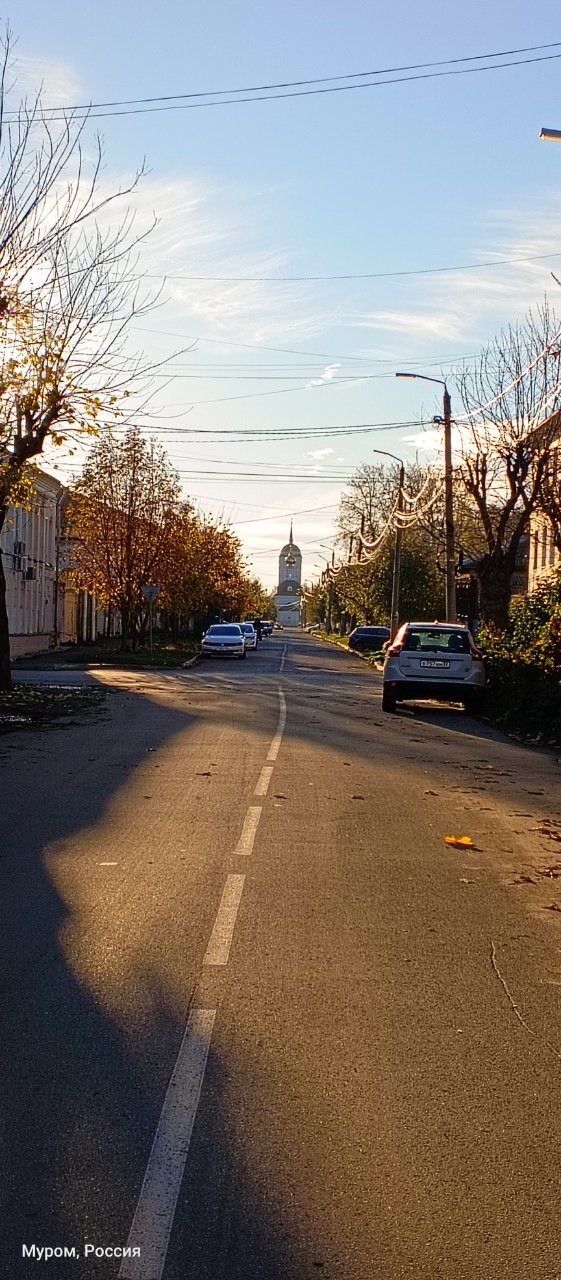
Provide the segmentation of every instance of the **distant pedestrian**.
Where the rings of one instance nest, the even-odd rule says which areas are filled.
[[[254,626],[257,636],[258,641],[262,641],[262,625],[260,620],[255,620]]]

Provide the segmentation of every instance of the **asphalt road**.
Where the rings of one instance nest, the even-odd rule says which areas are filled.
[[[560,1205],[561,1127],[558,1099],[561,1062],[561,803],[559,762],[552,754],[521,746],[453,708],[421,707],[382,716],[380,678],[358,659],[297,632],[268,638],[245,662],[210,661],[186,672],[94,672],[108,687],[107,709],[99,722],[6,737],[0,747],[0,982],[3,994],[0,1099],[3,1134],[1,1274],[11,1279],[32,1274],[38,1260],[21,1248],[75,1249],[77,1257],[49,1259],[46,1275],[140,1280],[405,1280],[554,1280],[561,1277]],[[470,835],[474,849],[455,849],[443,841],[449,835]],[[140,1249],[126,1260],[99,1250]]]

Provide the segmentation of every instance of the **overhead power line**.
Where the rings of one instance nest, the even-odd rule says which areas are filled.
[[[237,89],[226,89],[116,101],[107,103],[76,104],[72,106],[47,108],[43,114],[51,121],[65,119],[69,113],[76,118],[88,118],[92,119],[203,108],[260,101],[329,94],[414,81],[470,74],[559,59],[561,53],[547,54],[529,58],[519,58],[509,62],[488,63],[491,58],[510,58],[519,53],[532,53],[560,47],[561,41],[548,44],[495,53],[488,53],[418,64],[412,64],[338,76],[290,82],[282,82]],[[487,65],[465,67],[458,64],[467,62],[481,62]],[[392,79],[370,79],[370,77],[392,76]],[[7,118],[17,118],[17,112],[10,112]],[[399,72],[413,72],[406,75],[395,75]],[[333,81],[351,81],[342,84]]]
[[[335,360],[364,362],[365,357],[354,355],[342,355],[331,353],[305,351],[253,343],[236,342],[222,338],[212,338],[199,335],[188,335],[181,332],[137,325],[133,326],[137,331],[148,332],[162,336],[170,336],[179,338],[185,341],[203,342],[207,344],[235,347],[259,351],[264,351],[323,359],[331,361]],[[407,364],[418,363],[424,363],[437,365],[454,362],[457,358],[461,359],[472,358],[471,354],[468,356],[435,358],[431,361],[415,362],[402,356],[389,358],[384,360],[372,359],[370,363],[385,363],[394,364],[397,359],[405,359]]]
[[[177,280],[189,282],[256,283],[278,283],[327,282],[346,281],[364,279],[389,279],[489,269],[535,261],[549,260],[561,256],[560,252],[550,253],[492,260],[483,262],[437,267],[409,269],[403,269],[387,272],[367,272],[327,275],[279,276],[271,277],[265,276],[253,277],[231,276],[196,276],[148,273],[146,279]]]

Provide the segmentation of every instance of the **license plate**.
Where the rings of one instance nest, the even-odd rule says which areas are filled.
[[[419,665],[423,668],[445,668],[445,669],[450,667],[450,662],[446,660],[421,660]]]

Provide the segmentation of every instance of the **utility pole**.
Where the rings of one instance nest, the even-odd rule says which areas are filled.
[[[390,638],[392,642],[399,628],[399,608],[400,586],[401,556],[402,528],[398,518],[403,509],[403,496],[405,475],[404,464],[400,463],[399,488],[396,513],[397,517],[395,536],[392,586],[391,613],[391,631]]]
[[[328,634],[330,634],[332,630],[332,586],[331,569],[334,567],[335,553],[333,550],[331,565],[327,571],[327,579],[328,583],[327,590],[327,616],[326,625]]]
[[[443,386],[443,419],[436,417],[432,420],[436,423],[444,422],[444,449],[445,459],[444,470],[445,492],[445,561],[446,583],[446,621],[453,622],[457,621],[456,602],[454,512],[453,507],[453,479],[451,425],[451,400],[445,381],[431,376],[408,372],[396,372],[396,378],[418,379],[437,383]]]
[[[451,429],[451,399],[445,383],[443,397],[444,427],[445,482],[445,549],[446,571],[446,622],[453,622],[457,621],[456,602],[455,555],[455,542],[453,500],[453,479]]]

